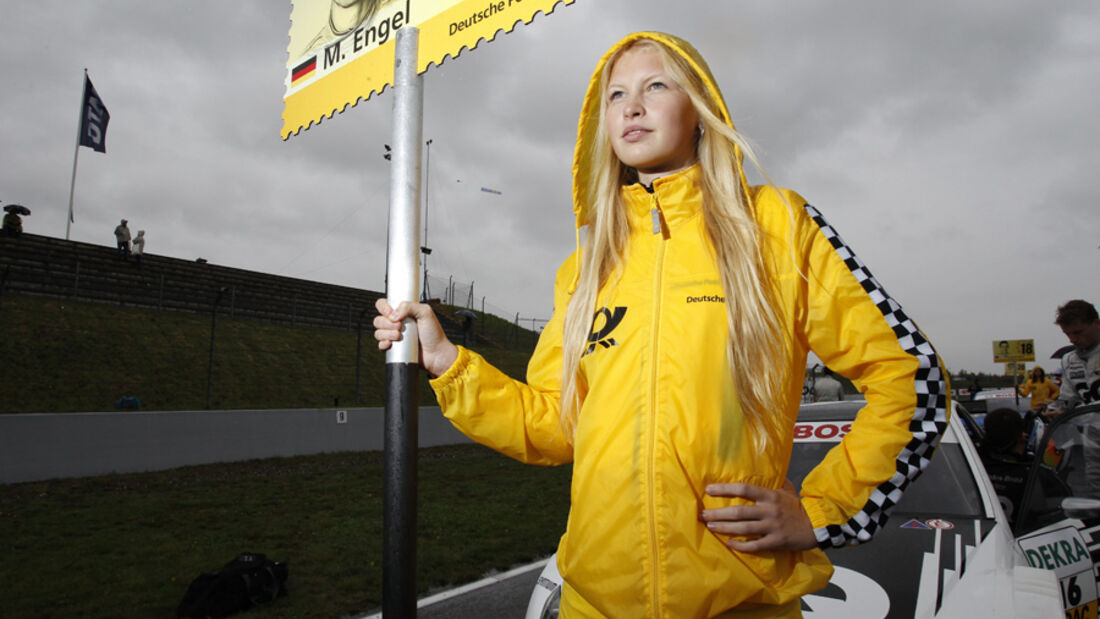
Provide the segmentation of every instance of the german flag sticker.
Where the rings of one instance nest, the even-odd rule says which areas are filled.
[[[297,85],[299,83],[314,74],[316,69],[316,63],[317,57],[313,56],[294,68],[291,75],[291,86]]]

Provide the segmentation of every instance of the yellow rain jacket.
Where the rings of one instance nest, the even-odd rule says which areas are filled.
[[[1059,396],[1060,391],[1058,386],[1053,383],[1049,378],[1045,378],[1041,381],[1037,382],[1030,378],[1026,382],[1017,389],[1021,396],[1031,396],[1030,405],[1030,410],[1035,411],[1039,410],[1043,408],[1052,401]]]
[[[732,500],[705,496],[705,486],[718,482],[744,482],[780,489],[786,477],[807,352],[812,349],[829,367],[854,381],[868,400],[848,435],[804,481],[800,494],[821,548],[865,542],[884,524],[890,507],[927,465],[947,421],[948,391],[939,359],[927,340],[814,208],[793,192],[766,186],[749,189],[767,250],[774,257],[793,373],[781,415],[787,420],[775,460],[758,457],[747,438],[726,357],[728,329],[723,292],[703,224],[698,165],[656,181],[651,192],[639,185],[623,188],[632,226],[627,263],[600,293],[589,347],[581,362],[582,405],[572,446],[565,438],[559,421],[562,324],[576,272],[575,258],[566,259],[555,279],[555,314],[543,330],[524,383],[509,378],[472,351],[461,349],[457,362],[432,383],[445,415],[466,435],[519,460],[539,464],[574,463],[570,516],[558,550],[558,566],[566,583],[561,604],[563,617],[801,617],[799,596],[823,588],[833,571],[823,551],[739,553],[725,547],[726,537],[712,533],[697,519],[701,509],[727,505]],[[580,122],[577,164],[594,134],[593,92],[601,69],[597,67]],[[646,32],[691,59],[708,79],[710,72],[689,44],[669,36]],[[574,167],[578,223],[588,222],[582,194],[588,171]]]

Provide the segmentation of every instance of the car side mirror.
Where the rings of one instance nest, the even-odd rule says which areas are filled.
[[[1061,508],[1066,515],[1070,517],[1079,519],[1092,518],[1100,516],[1100,500],[1091,498],[1077,497],[1065,497],[1061,503]]]

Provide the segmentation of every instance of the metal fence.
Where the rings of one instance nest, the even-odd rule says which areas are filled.
[[[474,315],[469,327],[474,334],[498,345],[510,348],[528,348],[535,344],[549,318],[533,317],[523,317],[517,312],[513,313],[501,307],[488,303],[486,296],[476,296],[474,282],[464,282],[456,280],[453,275],[445,279],[428,275],[424,288],[424,297],[430,299],[439,299],[441,304],[454,308],[453,314],[460,317],[470,318],[469,314]],[[463,310],[469,313],[464,315]]]
[[[369,328],[376,300],[385,293],[266,274],[223,266],[146,254],[141,268],[118,259],[115,248],[28,234],[16,241],[0,242],[0,304],[5,293],[27,293],[92,301],[287,323],[296,326],[315,326],[357,331],[365,324]],[[440,308],[439,315],[450,336],[462,336],[466,316],[456,313],[462,309],[477,314],[471,329],[474,335],[498,346],[525,348],[532,346],[547,319],[522,317],[475,296],[474,283],[459,282],[453,276],[446,279],[429,277],[424,291],[451,308]]]

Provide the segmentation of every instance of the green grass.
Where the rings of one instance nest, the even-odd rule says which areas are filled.
[[[0,301],[0,402],[0,413],[110,411],[121,396],[137,396],[146,410],[192,410],[205,408],[210,349],[211,316],[8,293]],[[211,404],[212,409],[273,408],[303,408],[356,405],[357,333],[345,330],[299,327],[219,316],[216,324]],[[359,406],[382,406],[384,402],[385,359],[374,343],[369,321],[362,335],[359,363]],[[523,378],[531,347],[517,350],[490,348],[477,350],[510,376]],[[422,372],[418,400],[426,406],[436,401]]]
[[[287,458],[181,468],[171,471],[6,485],[0,487],[0,563],[0,617],[72,618],[171,618],[190,581],[201,572],[214,571],[242,551],[262,552],[289,565],[289,595],[244,616],[301,618],[338,617],[375,610],[382,602],[382,454],[371,452]],[[423,449],[419,461],[418,588],[421,593],[474,580],[493,570],[504,570],[552,553],[564,528],[568,508],[571,467],[528,467],[476,445]]]
[[[301,457],[192,467],[162,472],[2,485],[0,496],[0,618],[171,618],[190,581],[200,573],[214,571],[242,551],[262,552],[290,566],[290,595],[247,615],[267,617],[340,617],[375,609],[381,604],[382,478],[380,452]],[[138,397],[146,410],[205,409],[211,316],[7,293],[0,300],[0,413],[104,411],[124,395]],[[527,467],[478,446],[422,449],[420,459],[417,581],[420,593],[469,581],[552,553],[565,524],[571,467]],[[215,409],[324,407],[356,405],[356,333],[344,330],[298,327],[218,316],[211,407]],[[383,406],[385,363],[367,325],[361,340],[359,405]],[[531,348],[512,350],[493,348],[477,350],[508,374],[522,379]],[[422,372],[419,388],[420,405],[436,402]]]

